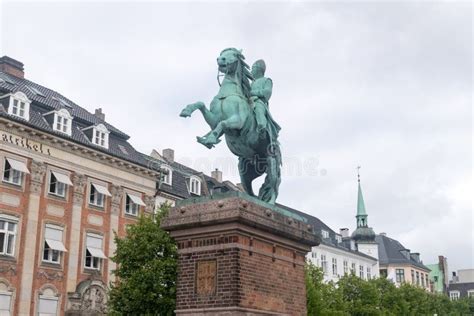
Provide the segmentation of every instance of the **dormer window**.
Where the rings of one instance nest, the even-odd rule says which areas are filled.
[[[19,91],[12,95],[11,94],[10,101],[8,111],[9,114],[22,118],[26,120],[29,120],[29,107],[31,102],[24,93],[23,93]]]
[[[173,172],[171,168],[167,166],[162,166],[161,169],[163,171],[162,176],[162,182],[169,185],[172,185],[172,174]]]
[[[60,110],[55,112],[54,117],[53,129],[60,132],[64,133],[68,135],[71,135],[72,116],[70,114],[66,109],[62,109]]]
[[[93,128],[92,138],[92,142],[96,145],[106,148],[108,148],[108,140],[109,132],[106,127],[102,124],[99,124]]]
[[[189,189],[190,193],[197,195],[201,195],[201,181],[196,177],[192,177],[190,178]]]

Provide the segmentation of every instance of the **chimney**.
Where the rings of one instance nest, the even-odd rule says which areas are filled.
[[[347,228],[340,228],[340,234],[342,237],[343,238],[349,237],[349,229]]]
[[[96,108],[94,115],[98,118],[103,121],[105,121],[105,113],[102,112],[102,108],[98,108],[97,110]]]
[[[174,150],[169,148],[162,150],[162,155],[167,161],[174,162]]]
[[[23,63],[7,56],[4,56],[0,58],[0,71],[4,72],[10,75],[20,78],[24,79],[24,67]]]
[[[221,171],[216,168],[215,170],[211,172],[211,177],[219,182],[222,182],[222,171]]]

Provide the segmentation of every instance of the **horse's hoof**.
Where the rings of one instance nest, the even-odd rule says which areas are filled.
[[[192,116],[191,115],[191,113],[185,109],[181,111],[180,116],[180,117],[184,117],[184,118]]]

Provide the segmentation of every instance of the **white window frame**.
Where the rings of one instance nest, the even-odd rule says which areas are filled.
[[[163,174],[162,181],[164,183],[168,185],[172,185],[172,178],[173,170],[168,166],[162,166],[161,169],[167,171],[167,174]]]
[[[366,271],[367,275],[367,280],[370,280],[372,277],[371,271],[371,267],[367,266],[366,270],[368,271]]]
[[[356,263],[354,262],[351,263],[351,268],[350,270],[351,274],[357,275],[356,274]]]
[[[55,111],[54,116],[53,129],[56,131],[66,134],[70,136],[72,131],[72,122],[73,116],[66,109],[62,109],[58,111]]]
[[[321,230],[321,234],[323,239],[329,238],[329,232],[326,230]]]
[[[12,315],[12,301],[13,297],[12,292],[0,291],[0,296],[4,296],[8,297],[9,303],[8,310],[4,309],[1,309],[1,306],[0,309],[0,316],[8,315]]]
[[[337,258],[332,258],[332,273],[333,275],[337,275]]]
[[[59,181],[54,173],[55,173],[61,174],[69,178],[69,174],[60,171],[54,170],[49,170],[48,188],[47,189],[49,194],[59,197],[65,198],[67,194],[68,184],[69,186],[71,182],[67,183]],[[51,186],[53,183],[53,177],[56,181],[54,182],[55,184],[54,190],[51,190]]]
[[[336,241],[339,243],[343,242],[342,241],[342,236],[336,234],[335,237],[336,235]]]
[[[362,279],[364,279],[364,267],[363,265],[359,265],[359,277]]]
[[[141,198],[141,194],[139,193],[135,193],[130,191],[126,191],[128,192],[125,192],[125,213],[126,215],[135,216],[135,217],[139,215],[140,209],[141,206],[145,206],[145,204]]]
[[[2,181],[6,183],[18,186],[22,186],[23,183],[24,173],[29,173],[28,169],[26,167],[26,163],[23,161],[8,157],[4,157],[3,168],[3,172]],[[23,170],[18,170],[22,168],[15,168],[12,165],[12,161],[16,162],[17,163],[23,164],[22,169],[23,167]],[[9,173],[8,177],[6,177],[7,169]],[[8,170],[7,168],[7,163],[9,167],[9,169]],[[17,181],[14,180],[17,179]]]
[[[345,275],[349,273],[348,261],[346,260],[344,260],[343,263],[343,267],[344,273]]]
[[[102,235],[97,234],[89,232],[87,234],[86,232],[85,244],[84,267],[85,269],[96,270],[101,270],[102,262],[103,259],[106,259],[105,255],[101,255],[101,257],[97,256],[94,256],[89,249],[93,248],[99,250],[103,254],[104,244],[104,236]],[[101,244],[100,248],[89,245],[88,242],[89,238],[101,239]],[[88,259],[89,256],[91,258],[89,266],[87,263]]]
[[[18,219],[4,214],[0,214],[0,221],[2,221],[5,223],[3,228],[0,228],[0,234],[4,234],[3,243],[4,244],[0,246],[4,248],[0,251],[0,255],[10,256],[13,257],[15,256],[17,236],[18,236]],[[13,225],[12,230],[10,230],[10,224]],[[8,245],[11,243],[10,252]]]
[[[111,196],[110,192],[108,191],[107,184],[105,183],[101,183],[93,181],[92,180],[89,184],[88,201],[89,205],[99,208],[103,208],[105,207],[106,199],[107,196]],[[101,193],[95,186],[96,185],[102,187],[104,187],[106,191],[105,193]]]
[[[104,124],[97,124],[99,125],[93,127],[93,129],[91,139],[92,143],[96,145],[101,147],[108,148],[109,146],[109,133],[110,133]]]
[[[25,119],[25,120],[29,121],[29,113],[30,105],[31,101],[28,98],[23,92],[19,91],[14,94],[11,94],[10,97],[8,110],[8,114]],[[24,111],[21,114],[20,111]],[[14,108],[16,109],[14,113]]]
[[[189,184],[189,192],[196,195],[201,195],[201,181],[198,177],[192,176],[194,177],[190,177]]]
[[[449,291],[449,296],[451,301],[458,300],[460,299],[460,291],[456,290],[452,291]]]
[[[42,258],[42,262],[50,263],[55,264],[60,264],[62,257],[64,251],[66,251],[64,244],[64,228],[58,225],[46,224],[45,226],[43,246]],[[47,229],[55,230],[60,233],[60,237],[51,238],[53,243],[55,241],[62,243],[62,249],[54,249],[48,244],[47,237]],[[46,260],[45,255],[47,251],[48,252]],[[59,248],[61,247],[56,247]]]
[[[474,298],[474,289],[470,289],[472,290],[468,290],[467,293],[467,297],[470,298]]]
[[[324,274],[327,275],[327,263],[326,256],[325,254],[321,254],[321,267]]]

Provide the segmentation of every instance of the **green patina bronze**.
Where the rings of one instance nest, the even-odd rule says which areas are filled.
[[[228,48],[223,50],[217,59],[218,71],[225,75],[219,90],[210,105],[208,110],[203,102],[198,102],[187,105],[179,116],[188,117],[196,110],[200,110],[211,129],[209,133],[201,137],[197,137],[197,141],[210,149],[220,142],[220,138],[225,135],[226,142],[232,153],[239,157],[239,170],[242,186],[249,195],[255,196],[252,187],[252,181],[266,172],[266,179],[259,191],[258,198],[263,201],[274,204],[278,195],[278,190],[281,180],[281,167],[282,161],[278,134],[281,128],[273,119],[269,110],[269,100],[271,96],[273,84],[270,78],[264,77],[266,67],[263,59],[255,62],[250,73],[249,66],[245,63],[243,54],[235,48]]]

